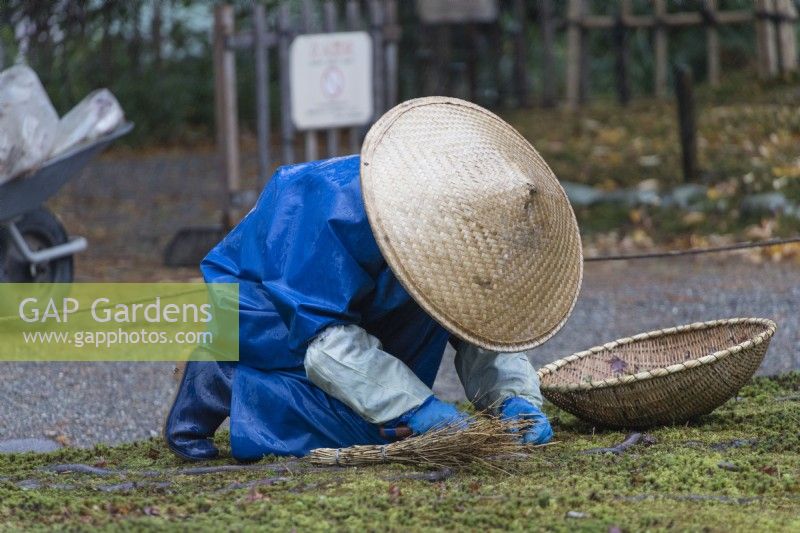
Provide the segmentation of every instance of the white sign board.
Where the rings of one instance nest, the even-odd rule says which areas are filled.
[[[368,124],[373,115],[372,42],[367,32],[341,32],[335,33],[300,35],[292,43],[290,49],[290,96],[292,122],[300,130],[328,129]]]
[[[454,24],[475,22],[476,23],[489,23],[497,20],[499,11],[497,0],[417,0],[416,6],[419,17],[425,24]]]

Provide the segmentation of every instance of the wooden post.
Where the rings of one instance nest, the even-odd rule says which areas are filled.
[[[399,81],[399,43],[401,35],[401,26],[399,25],[398,8],[397,0],[386,0],[385,24],[384,24],[386,91],[386,109],[393,107],[398,103]]]
[[[582,55],[582,44],[583,32],[581,27],[581,23],[583,14],[583,0],[569,0],[568,4],[567,21],[568,28],[567,33],[567,48],[566,83],[567,106],[574,109],[578,107],[581,101]]]
[[[359,29],[360,23],[360,13],[359,2],[356,0],[347,0],[346,7],[346,18],[348,30],[355,31]],[[359,127],[354,127],[349,129],[349,149],[350,153],[358,153],[360,149],[360,138],[361,136]]]
[[[797,48],[797,35],[796,26],[798,13],[792,0],[774,0],[776,13],[779,17],[776,25],[777,41],[777,46],[779,62],[779,70],[782,76],[786,76],[790,73],[796,71],[798,67]]]
[[[714,87],[719,86],[720,76],[720,54],[719,39],[717,25],[717,4],[716,0],[705,0],[703,6],[703,14],[706,27],[707,51],[707,78],[710,85]]]
[[[371,0],[369,4],[370,20],[371,24],[370,31],[373,43],[373,97],[375,117],[379,117],[386,109],[386,74],[384,70],[385,65],[384,58],[384,44],[383,33],[384,15],[383,2],[380,0]]]
[[[432,56],[431,68],[426,71],[425,96],[448,94],[450,89],[450,64],[452,56],[451,41],[451,26],[446,24],[436,24],[428,27],[432,35]]]
[[[305,161],[311,161],[319,159],[318,136],[317,130],[310,130],[305,132],[304,136],[305,142]],[[316,29],[313,17],[313,7],[310,0],[302,0],[302,12],[303,18],[302,25],[304,33],[311,33]]]
[[[530,107],[529,97],[527,71],[527,12],[525,0],[514,0],[512,7],[514,22],[514,76],[516,88],[517,103],[521,107]]]
[[[152,12],[150,32],[151,34],[151,45],[154,61],[154,65],[157,69],[161,67],[162,63],[163,49],[163,36],[162,31],[163,25],[162,12],[164,7],[161,2],[154,2],[152,5]]]
[[[627,30],[626,26],[627,18],[631,13],[631,5],[630,0],[621,0],[613,31],[616,62],[617,93],[619,103],[626,106],[629,102],[631,97],[631,91],[629,75],[629,51]]]
[[[291,116],[291,102],[289,68],[289,49],[292,37],[291,32],[291,20],[288,4],[284,2],[279,5],[278,18],[279,41],[278,42],[280,67],[281,115],[282,159],[283,164],[291,164],[295,162],[294,143],[295,131]]]
[[[236,206],[241,185],[238,137],[238,114],[236,94],[236,76],[234,52],[227,48],[226,41],[234,32],[234,14],[232,6],[224,4],[217,4],[214,10],[214,38],[213,42],[214,64],[215,108],[218,148],[228,194],[224,219],[225,226],[232,226],[239,218]]]
[[[795,38],[798,22],[798,11],[797,4],[786,0],[786,11],[791,20],[787,21],[784,28],[785,32],[787,51],[784,55],[786,62],[785,64],[788,71],[795,72],[798,70],[798,51],[797,42]]]
[[[480,34],[475,23],[466,24],[467,46],[466,72],[469,98],[473,102],[477,101],[478,89],[478,72],[479,44]]]
[[[579,76],[579,84],[580,102],[585,103],[589,97],[590,63],[588,29],[583,22],[588,12],[588,0],[582,0],[581,25],[580,30],[581,36],[579,54],[580,59]]]
[[[774,43],[776,54],[776,75],[783,75],[783,49],[781,41],[781,0],[773,0],[771,16],[770,20],[772,24]]]
[[[326,0],[323,6],[324,12],[324,30],[327,32],[336,32],[338,25],[338,17],[336,4],[334,0]],[[332,128],[327,130],[326,135],[327,152],[329,157],[334,157],[339,155],[339,131]]]
[[[556,78],[554,52],[555,30],[553,18],[553,4],[552,0],[539,0],[539,15],[540,29],[542,40],[541,73],[542,71],[542,105],[545,107],[551,107],[555,105],[556,97]]]
[[[657,98],[665,98],[667,93],[668,53],[667,28],[664,18],[666,14],[666,7],[665,0],[654,0],[655,21],[654,40],[655,69],[654,76],[654,93]]]
[[[414,90],[420,96],[429,96],[428,90],[430,86],[430,78],[432,74],[433,54],[433,39],[434,27],[423,22],[420,22],[419,31],[416,32],[417,44],[417,48],[414,53]]]
[[[767,79],[775,76],[778,72],[777,51],[776,47],[775,30],[770,17],[773,12],[774,8],[773,0],[756,0],[755,9],[756,18],[757,64],[759,76],[763,79]]]
[[[682,166],[685,183],[696,181],[697,177],[697,147],[695,125],[695,106],[693,92],[693,78],[690,69],[685,65],[678,65],[675,69],[675,88],[677,103],[680,140],[682,152]]]
[[[270,165],[270,137],[269,114],[270,101],[269,96],[269,63],[267,45],[267,26],[264,6],[260,4],[255,4],[253,10],[254,29],[256,110],[257,151],[258,155],[258,179],[261,184],[266,183],[269,175]]]
[[[501,61],[503,54],[503,35],[499,19],[488,25],[489,52],[488,56],[488,60],[492,70],[492,78],[494,79],[496,91],[494,105],[501,106],[505,103],[505,92],[506,88],[501,67]],[[449,36],[447,39],[447,45],[449,48]]]

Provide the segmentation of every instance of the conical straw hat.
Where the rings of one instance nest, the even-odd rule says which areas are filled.
[[[361,151],[361,184],[367,215],[379,247],[397,278],[426,312],[456,336],[484,348],[499,351],[522,351],[542,344],[564,325],[575,303],[582,279],[581,241],[575,216],[565,193],[547,163],[516,130],[491,112],[468,102],[452,98],[430,97],[410,100],[388,111],[368,132]]]

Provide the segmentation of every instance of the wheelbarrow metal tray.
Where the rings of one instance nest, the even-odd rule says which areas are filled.
[[[108,146],[113,141],[129,132],[133,127],[133,123],[124,123],[112,132],[89,143],[80,145],[44,162],[40,167],[26,174],[16,178],[0,186],[0,222],[13,219],[39,206],[60,190],[66,182],[81,171],[92,158]]]

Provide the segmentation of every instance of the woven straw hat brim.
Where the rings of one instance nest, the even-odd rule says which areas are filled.
[[[583,274],[581,242],[575,215],[565,193],[551,169],[525,138],[496,115],[474,104],[453,98],[430,97],[410,100],[390,110],[374,124],[365,138],[361,154],[361,181],[365,207],[374,236],[386,260],[400,282],[425,311],[456,336],[483,348],[498,351],[523,351],[544,343],[563,326],[575,305]]]
[[[638,334],[579,352],[549,364],[539,370],[542,394],[551,402],[585,420],[610,427],[646,427],[665,424],[676,424],[711,411],[732,397],[753,375],[761,363],[777,327],[772,320],[757,318],[735,318],[696,323]],[[614,370],[614,364],[628,373],[621,374]]]

